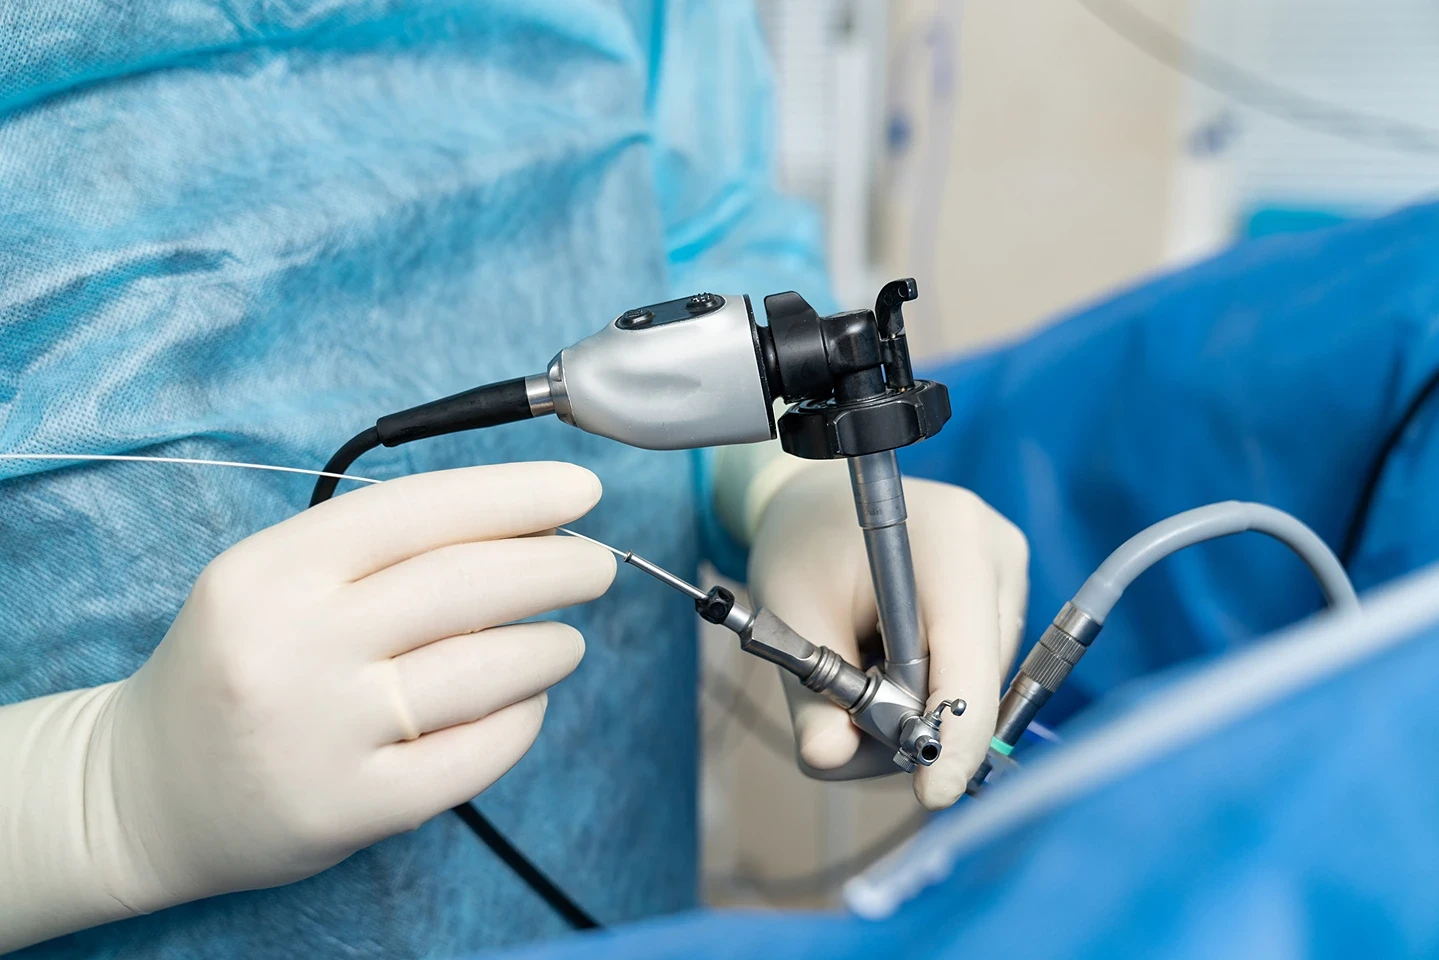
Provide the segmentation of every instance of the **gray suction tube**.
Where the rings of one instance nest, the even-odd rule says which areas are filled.
[[[1073,598],[1072,604],[1098,624],[1103,623],[1126,588],[1143,572],[1162,559],[1192,544],[1228,535],[1251,531],[1266,534],[1284,543],[1300,556],[1319,582],[1330,607],[1336,610],[1357,610],[1359,601],[1346,573],[1333,551],[1307,526],[1282,510],[1256,503],[1227,500],[1182,512],[1148,527],[1121,545],[1093,572]]]

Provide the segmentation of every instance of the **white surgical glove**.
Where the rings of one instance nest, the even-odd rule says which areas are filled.
[[[920,768],[913,778],[916,797],[928,808],[940,809],[957,801],[984,756],[994,730],[1000,693],[1022,633],[1027,602],[1028,546],[1024,534],[970,491],[944,483],[906,478],[904,482],[921,629],[930,646],[929,709],[946,699],[964,698],[968,706],[962,717],[946,716],[941,725],[942,756],[933,766]],[[751,545],[748,580],[753,597],[813,643],[827,645],[858,666],[862,649],[878,651],[876,603],[862,533],[858,525],[847,468],[843,462],[810,462],[779,454],[776,446],[724,450],[717,474],[717,507],[728,528]],[[783,674],[801,760],[816,771],[834,770],[854,761],[863,736],[844,710]]]
[[[219,556],[204,570],[172,626],[149,660],[125,681],[0,707],[0,952],[76,929],[220,893],[280,885],[313,875],[382,838],[407,830],[486,789],[522,756],[537,736],[546,707],[546,689],[572,672],[584,653],[580,633],[560,623],[512,621],[593,599],[608,589],[615,572],[614,556],[593,544],[567,537],[531,536],[584,515],[600,499],[600,481],[586,469],[564,463],[520,463],[421,474],[354,491],[251,536]]]

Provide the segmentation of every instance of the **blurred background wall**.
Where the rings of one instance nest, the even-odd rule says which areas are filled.
[[[756,0],[774,59],[778,102],[776,175],[787,190],[810,198],[826,215],[835,294],[845,308],[867,305],[884,279],[915,275],[922,294],[908,328],[919,356],[972,348],[1011,338],[1155,272],[1205,257],[1244,237],[1315,228],[1419,200],[1439,190],[1439,5],[1421,0]],[[851,785],[816,785],[795,773],[782,694],[773,670],[740,656],[727,635],[703,637],[705,887],[713,902],[792,905],[829,903],[838,884],[880,846],[913,829],[920,814],[904,777]]]

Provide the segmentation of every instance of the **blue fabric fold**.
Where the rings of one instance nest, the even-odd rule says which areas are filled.
[[[1294,513],[1337,550],[1357,506],[1361,484],[1383,441],[1439,361],[1439,206],[1428,205],[1323,231],[1247,242],[1210,261],[1154,280],[1069,316],[1018,344],[932,367],[925,373],[950,384],[955,417],[938,437],[901,452],[905,472],[968,486],[1026,531],[1032,554],[1028,639],[1031,643],[1107,554],[1145,526],[1191,507],[1224,499],[1256,500]],[[1282,546],[1256,534],[1202,544],[1164,561],[1132,586],[1046,716],[1059,718],[1119,684],[1192,657],[1222,654],[1319,609],[1323,600],[1305,567]],[[1439,558],[1439,405],[1439,400],[1421,410],[1386,469],[1350,576],[1361,591]]]

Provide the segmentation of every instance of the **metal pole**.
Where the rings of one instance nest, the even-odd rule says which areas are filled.
[[[848,462],[856,510],[864,536],[876,598],[885,658],[885,673],[924,703],[929,693],[929,658],[927,644],[919,629],[914,570],[906,524],[907,517],[899,468],[894,450],[849,458]]]

